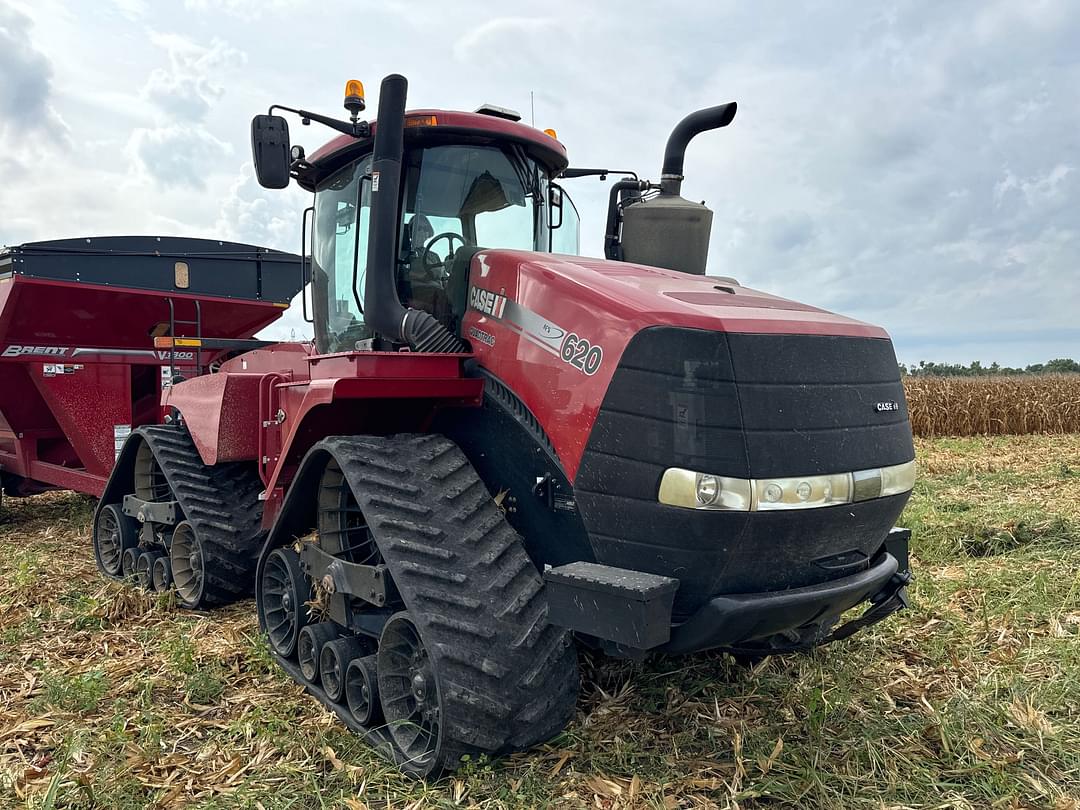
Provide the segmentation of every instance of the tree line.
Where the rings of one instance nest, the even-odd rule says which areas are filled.
[[[1044,363],[1032,364],[1022,368],[1016,367],[1002,366],[995,362],[985,367],[980,361],[974,361],[968,365],[930,362],[924,361],[909,366],[898,364],[902,375],[933,377],[942,376],[956,377],[1011,375],[1064,374],[1080,373],[1080,362],[1067,358],[1057,358]]]

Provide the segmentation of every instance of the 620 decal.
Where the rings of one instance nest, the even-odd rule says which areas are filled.
[[[561,356],[562,360],[581,370],[588,375],[594,375],[600,368],[603,358],[603,351],[601,347],[593,344],[588,340],[570,331],[564,339],[561,349]]]

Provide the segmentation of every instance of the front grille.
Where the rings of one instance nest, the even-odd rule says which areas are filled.
[[[869,555],[875,553],[906,500],[906,495],[870,503],[813,510],[793,515],[748,515],[680,509],[657,504],[658,483],[665,468],[678,467],[741,478],[762,478],[843,472],[909,462],[914,454],[903,391],[891,343],[885,339],[811,335],[732,334],[656,326],[638,333],[623,354],[592,430],[575,483],[575,494],[598,561],[680,577],[683,583],[676,602],[686,604],[687,594],[737,593],[806,585],[835,576],[813,564],[813,560],[849,550]],[[882,402],[898,402],[898,411],[878,410]]]

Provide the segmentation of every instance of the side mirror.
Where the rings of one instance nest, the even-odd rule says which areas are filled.
[[[287,120],[281,116],[257,115],[252,119],[252,154],[257,178],[260,185],[266,188],[281,189],[288,187],[290,178],[291,150]]]
[[[555,230],[562,226],[563,220],[563,191],[558,185],[552,184],[549,189],[549,203],[550,211],[549,215],[550,225],[550,229]]]

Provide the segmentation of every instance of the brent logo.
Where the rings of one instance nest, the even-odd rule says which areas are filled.
[[[28,355],[61,356],[66,356],[70,347],[48,346],[37,346],[9,345],[2,352],[2,357],[14,357]]]
[[[895,412],[900,410],[899,403],[895,401],[884,401],[875,403],[875,410],[880,413],[891,412]]]

